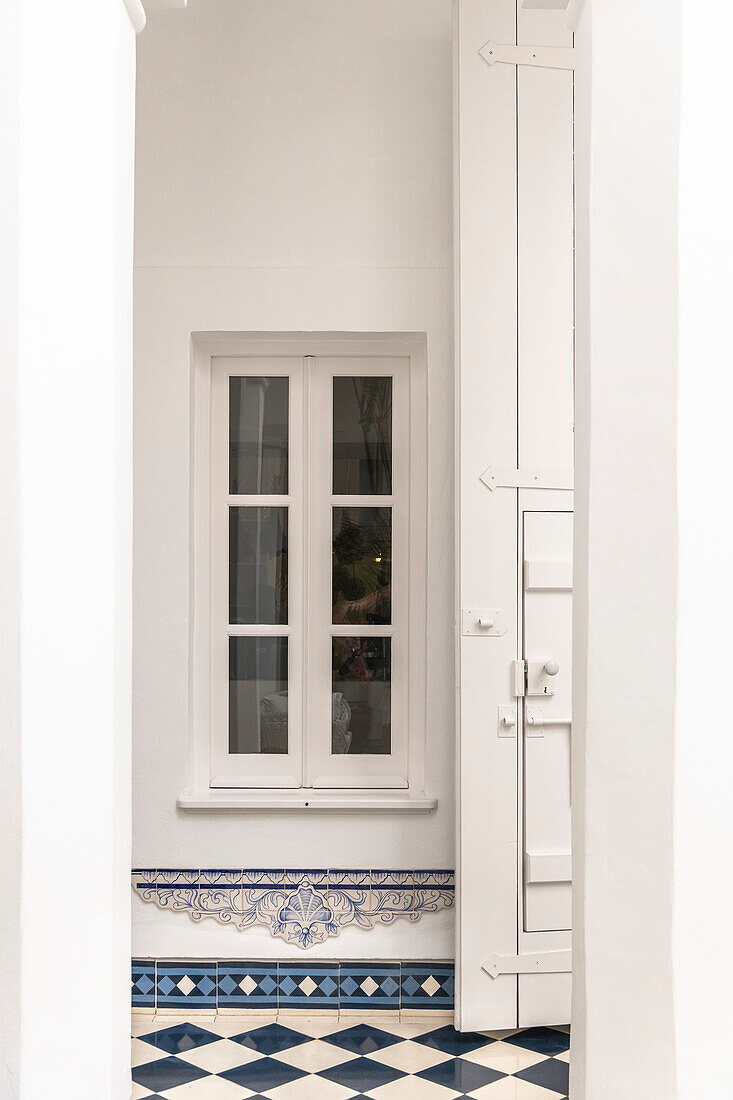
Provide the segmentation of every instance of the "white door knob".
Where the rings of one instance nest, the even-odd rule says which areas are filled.
[[[559,665],[557,661],[553,660],[548,660],[544,665],[544,670],[546,674],[550,676],[554,676],[558,674],[559,670]]]

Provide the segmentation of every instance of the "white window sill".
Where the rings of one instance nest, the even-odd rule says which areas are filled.
[[[372,812],[429,813],[437,808],[438,798],[410,796],[407,792],[363,791],[311,791],[303,789],[293,791],[218,790],[206,789],[199,792],[187,792],[178,797],[177,808],[187,812],[281,812],[296,811],[301,813],[316,812],[341,812],[366,813]]]

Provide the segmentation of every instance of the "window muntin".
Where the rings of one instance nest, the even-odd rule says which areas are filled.
[[[410,357],[403,356],[244,357],[212,359],[211,420],[211,762],[213,787],[407,788],[409,739],[410,525]],[[424,663],[424,637],[416,638],[412,665]]]

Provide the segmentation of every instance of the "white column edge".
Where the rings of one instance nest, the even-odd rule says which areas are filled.
[[[141,0],[123,0],[136,35],[142,31],[146,23],[146,15]]]

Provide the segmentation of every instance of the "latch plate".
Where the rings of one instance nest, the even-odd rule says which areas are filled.
[[[572,950],[558,950],[532,954],[516,955],[491,954],[482,965],[482,969],[493,978],[508,974],[553,973],[569,973],[572,969]]]
[[[506,612],[498,609],[464,609],[462,613],[462,636],[501,637],[508,631],[508,616]]]

